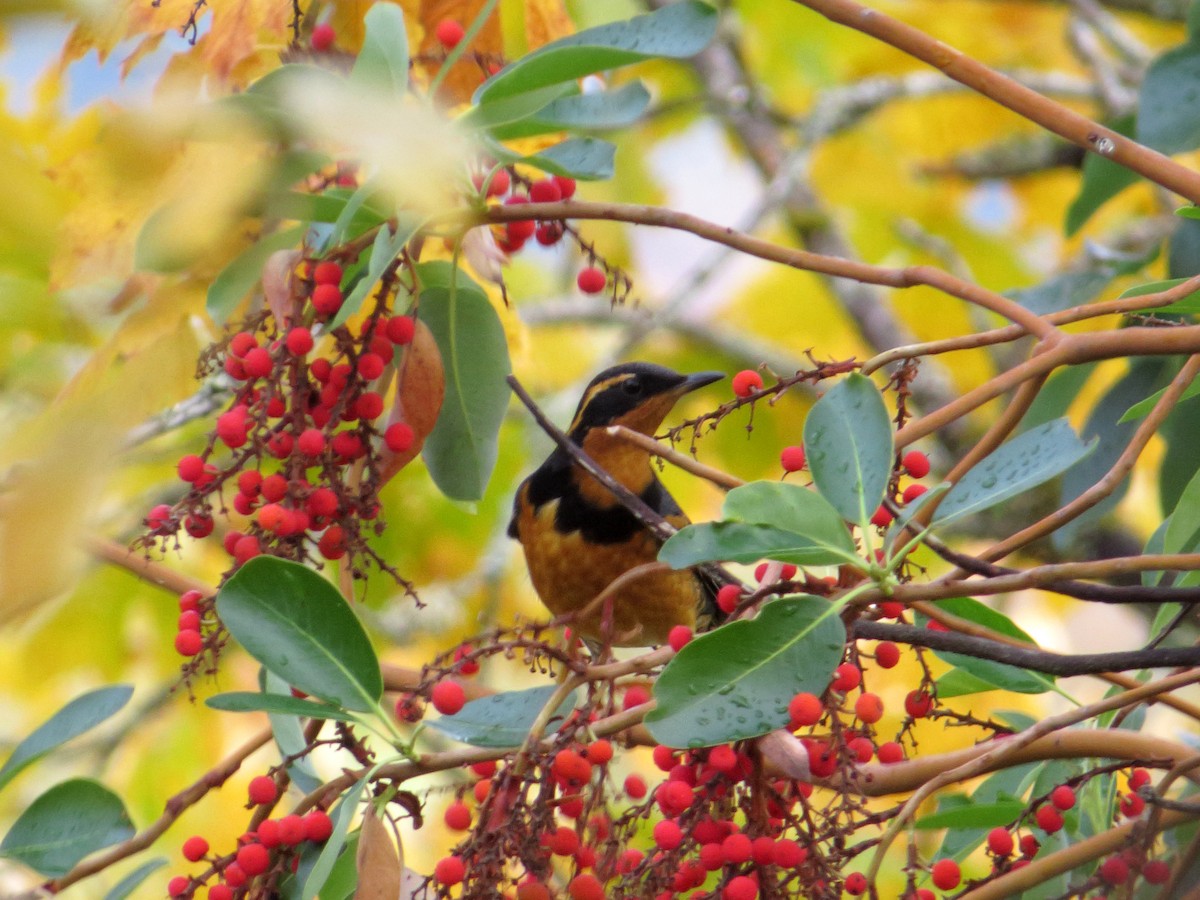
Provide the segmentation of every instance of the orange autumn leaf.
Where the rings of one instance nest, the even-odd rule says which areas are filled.
[[[420,453],[425,440],[434,427],[444,399],[445,381],[442,359],[432,332],[425,323],[416,319],[413,339],[407,346],[398,367],[397,387],[393,410],[388,423],[404,422],[413,430],[414,439],[409,449],[396,453],[383,446],[381,453],[380,473],[381,483],[385,483]]]

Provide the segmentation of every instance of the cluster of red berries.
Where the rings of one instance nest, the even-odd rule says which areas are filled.
[[[208,897],[212,900],[230,900],[253,879],[271,872],[282,872],[284,865],[294,869],[298,862],[297,850],[303,842],[324,843],[333,833],[333,823],[326,811],[317,809],[303,815],[293,814],[262,820],[254,831],[241,835],[237,850],[223,857],[209,857],[209,842],[202,836],[193,836],[184,841],[180,852],[188,862],[209,861],[220,880],[208,887]],[[247,791],[252,806],[272,805],[278,798],[278,789],[273,779],[264,775],[253,778]],[[180,874],[170,879],[167,888],[168,895],[173,898],[190,896],[204,881]]]
[[[250,520],[248,528],[227,530],[222,542],[237,566],[265,551],[300,560],[314,549],[324,559],[339,559],[355,544],[360,521],[376,519],[379,509],[374,461],[383,448],[398,454],[410,449],[416,437],[410,425],[399,419],[376,425],[385,414],[385,396],[396,351],[413,341],[416,324],[408,315],[387,316],[380,305],[355,335],[346,326],[333,329],[333,355],[309,359],[318,339],[303,319],[272,335],[265,316],[255,328],[234,333],[224,350],[222,369],[238,385],[231,403],[217,418],[206,450],[179,459],[178,476],[190,489],[176,506],[160,505],[151,510],[145,522],[150,535],[167,541],[182,529],[193,538],[205,538],[214,531],[214,509],[227,510],[222,490],[230,481],[237,485],[230,502],[235,513]],[[310,321],[327,319],[340,311],[342,268],[336,261],[323,261],[310,266]],[[350,468],[366,460],[366,477],[351,479]],[[181,639],[182,649],[196,644],[191,637]]]
[[[186,657],[198,656],[206,644],[202,632],[203,617],[207,611],[204,604],[201,592],[197,590],[188,590],[179,597],[180,612],[174,645],[179,654]]]

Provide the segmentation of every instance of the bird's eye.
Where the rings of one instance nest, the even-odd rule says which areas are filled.
[[[631,378],[622,382],[621,386],[624,392],[631,395],[635,395],[641,392],[642,387],[637,378]]]

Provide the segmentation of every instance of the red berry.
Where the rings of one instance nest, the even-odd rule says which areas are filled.
[[[532,183],[529,189],[529,196],[531,201],[536,203],[551,202],[556,202],[562,199],[562,194],[559,186],[552,178],[548,178]]]
[[[927,692],[923,690],[913,690],[906,695],[905,702],[905,709],[907,714],[913,718],[925,718],[932,708],[933,702],[931,695]]]
[[[903,617],[906,607],[904,603],[897,601],[884,601],[878,604],[882,617],[886,618],[899,620]]]
[[[444,815],[444,821],[448,828],[457,831],[464,831],[470,828],[472,817],[469,807],[461,801],[456,801],[448,806]]]
[[[657,822],[653,829],[654,842],[659,849],[668,851],[677,848],[682,842],[682,831],[677,823],[669,819],[665,819]]]
[[[595,875],[590,873],[582,873],[575,876],[568,884],[568,894],[572,900],[604,900],[605,896],[603,885]]]
[[[747,369],[738,372],[732,379],[732,389],[735,395],[740,398],[746,398],[763,388],[763,379],[757,371]]]
[[[263,378],[269,375],[274,367],[269,351],[261,347],[256,347],[247,352],[243,360],[243,368],[248,377],[255,378]]]
[[[179,602],[179,607],[182,612],[197,609],[203,596],[201,592],[193,589],[187,591],[180,595]]]
[[[302,455],[309,457],[317,457],[324,451],[326,443],[324,434],[321,430],[314,428],[303,430],[296,441],[296,447]]]
[[[203,460],[198,455],[186,455],[180,459],[177,468],[178,474],[181,480],[189,483],[193,483],[201,479],[205,472],[205,465]]]
[[[452,49],[458,45],[465,35],[465,30],[461,23],[454,19],[446,18],[438,22],[435,28],[435,37],[446,49]]]
[[[365,353],[357,360],[357,371],[364,379],[369,381],[379,377],[382,373],[384,369],[384,363],[382,358],[372,353]]]
[[[788,710],[792,722],[799,726],[811,726],[819,722],[824,713],[824,707],[820,699],[811,693],[803,692],[795,695],[789,703]]]
[[[939,890],[948,891],[957,887],[961,880],[961,871],[958,863],[952,859],[942,859],[933,864],[931,871],[931,879],[933,883]]]
[[[914,450],[905,454],[902,458],[902,464],[905,469],[912,477],[920,479],[928,475],[930,468],[930,464],[927,455],[920,451]]]
[[[904,504],[910,504],[929,490],[923,485],[917,484],[912,484],[905,488],[902,494],[902,500]]]
[[[729,584],[721,587],[718,591],[716,597],[716,601],[717,605],[722,612],[729,614],[735,609],[741,597],[741,586],[734,584]]]
[[[1052,805],[1043,805],[1035,812],[1035,820],[1038,826],[1044,831],[1048,833],[1054,833],[1060,830],[1063,826],[1064,822],[1063,817],[1060,811]]]
[[[188,630],[195,631],[199,631],[201,620],[200,612],[195,609],[182,611],[179,617],[177,626],[179,631],[184,631]]]
[[[327,260],[316,264],[313,271],[313,280],[315,285],[340,285],[343,275],[343,270],[340,264],[335,261]]]
[[[331,525],[325,531],[318,543],[318,550],[325,559],[332,560],[341,558],[347,551],[344,531],[341,526]]]
[[[306,815],[303,820],[305,836],[307,840],[317,843],[321,843],[329,839],[333,830],[333,824],[329,815],[324,810],[314,810]]]
[[[855,705],[856,716],[864,723],[873,724],[879,721],[882,717],[884,708],[882,699],[878,695],[871,693],[863,693],[857,699]]]
[[[296,356],[304,356],[313,349],[314,341],[310,329],[303,327],[296,327],[289,330],[285,340],[286,347],[290,353]]]
[[[181,655],[187,657],[194,657],[202,651],[204,644],[204,640],[201,634],[195,630],[181,630],[175,636],[174,645],[177,652]]]
[[[281,842],[288,846],[294,846],[305,840],[306,832],[303,818],[295,814],[288,814],[279,819],[279,830]]]
[[[753,847],[751,839],[743,833],[737,832],[727,836],[721,843],[722,851],[727,863],[737,865],[748,861],[752,857]]]
[[[1019,846],[1023,856],[1027,858],[1031,858],[1035,856],[1040,848],[1040,844],[1036,838],[1031,834],[1026,834],[1020,838]]]
[[[639,800],[646,796],[646,779],[643,779],[641,775],[625,775],[625,793],[632,799]]]
[[[847,692],[859,686],[861,682],[861,670],[852,663],[843,663],[837,667],[831,685],[832,689],[841,693]]]
[[[1050,795],[1051,803],[1060,810],[1064,811],[1072,809],[1076,802],[1076,796],[1074,791],[1069,785],[1060,785],[1053,790]]]
[[[320,284],[315,287],[312,293],[312,303],[315,310],[321,317],[332,317],[340,310],[343,300],[343,296],[338,284]]]
[[[157,532],[170,528],[171,520],[171,506],[164,504],[159,504],[152,508],[148,514],[145,521],[147,527],[152,531]]]
[[[1130,774],[1128,781],[1128,786],[1130,791],[1136,791],[1143,786],[1147,785],[1151,781],[1150,773],[1144,768],[1134,768]]]
[[[355,417],[362,421],[372,421],[379,417],[383,411],[384,403],[382,395],[374,391],[366,391],[361,394],[352,406]],[[380,359],[371,354],[371,359]]]
[[[552,246],[560,241],[564,233],[564,229],[561,222],[554,221],[542,223],[538,226],[534,235],[536,241],[543,246]]]
[[[256,536],[248,535],[238,539],[234,546],[232,555],[237,563],[242,564],[259,555],[261,551],[259,541]]]
[[[880,505],[870,518],[870,523],[878,527],[885,527],[893,521],[893,515],[884,505]]]
[[[722,744],[711,748],[707,761],[713,768],[724,774],[731,774],[736,770],[739,764],[738,755],[730,745]]]
[[[274,802],[278,795],[277,787],[272,777],[261,775],[252,779],[248,787],[248,795],[251,803],[257,805],[264,805]]]
[[[784,868],[794,868],[802,864],[807,857],[807,850],[799,845],[796,841],[789,839],[782,839],[774,842],[773,853],[773,862],[777,865]]]
[[[167,892],[170,897],[180,897],[187,891],[190,885],[190,879],[186,876],[175,876],[168,881]]]
[[[856,762],[860,764],[864,764],[870,761],[876,751],[871,740],[863,736],[859,736],[853,738],[847,742],[847,748],[854,756]]]
[[[758,884],[752,877],[744,875],[732,877],[722,891],[722,900],[755,900],[758,896]]]
[[[1115,855],[1105,859],[1098,868],[1097,873],[1103,881],[1111,885],[1119,885],[1124,884],[1129,880],[1130,874],[1129,865],[1123,857]]]
[[[184,529],[191,537],[199,539],[206,537],[212,533],[214,528],[214,521],[210,516],[198,514],[187,516],[184,521]]]
[[[252,333],[243,331],[234,335],[230,342],[229,347],[230,353],[236,357],[241,358],[245,356],[250,350],[258,346],[257,340]]]
[[[1138,794],[1130,793],[1124,795],[1119,802],[1119,808],[1122,815],[1128,818],[1135,818],[1141,814],[1145,807],[1145,800]]]
[[[885,641],[878,644],[875,650],[876,663],[882,668],[887,669],[891,669],[899,662],[900,654],[900,648],[894,643],[889,641]]]
[[[1162,860],[1151,860],[1144,863],[1141,870],[1141,874],[1147,883],[1156,885],[1166,883],[1170,877],[1171,871],[1169,864]]]
[[[868,885],[865,875],[859,872],[855,872],[846,876],[843,887],[846,893],[852,896],[859,896],[866,892]]]
[[[602,269],[592,266],[580,271],[577,277],[577,285],[580,291],[587,294],[597,294],[604,291],[607,281],[607,276]]]
[[[488,197],[498,197],[507,193],[511,184],[510,176],[507,170],[503,169],[499,169],[493,174],[489,183],[487,194]]]
[[[1006,857],[1012,854],[1014,847],[1014,840],[1012,835],[1005,827],[996,827],[989,832],[987,838],[988,849],[997,856],[1002,857]]]
[[[579,836],[574,829],[566,826],[560,826],[548,837],[547,846],[553,855],[572,856],[580,846]]]
[[[193,836],[184,841],[182,848],[182,854],[187,861],[195,862],[200,860],[208,853],[209,847],[208,841],[203,836]]]
[[[395,422],[387,427],[384,433],[384,442],[388,449],[396,453],[402,453],[411,448],[415,440],[415,434],[411,426],[403,422]]]
[[[270,865],[270,851],[260,843],[251,843],[243,846],[237,851],[236,858],[238,866],[248,877],[252,878],[267,871]]]
[[[227,865],[222,874],[225,883],[234,888],[239,887],[245,883],[248,877],[241,867],[236,861]]]
[[[551,178],[558,185],[562,199],[569,199],[575,195],[577,185],[575,180],[565,176],[555,175]]]
[[[622,699],[622,710],[627,710],[645,704],[651,699],[649,691],[646,687],[640,684],[634,684],[625,689]]]
[[[517,900],[551,900],[551,895],[549,889],[542,883],[535,880],[526,880],[517,886],[515,896]]]
[[[226,884],[222,883],[218,883],[211,886],[208,891],[208,900],[233,900],[234,893],[233,888]]]
[[[335,32],[332,26],[327,23],[322,23],[315,26],[310,37],[310,45],[315,52],[324,52],[330,49],[335,40]],[[326,263],[318,264],[318,270],[321,265],[326,265]]]
[[[613,750],[611,742],[605,739],[599,739],[589,744],[585,749],[586,757],[589,762],[595,765],[603,765],[608,763],[613,757]]]
[[[431,694],[431,702],[435,709],[443,715],[453,715],[459,712],[465,704],[465,693],[461,685],[452,680],[443,680],[434,685]]]
[[[411,342],[415,334],[415,320],[409,316],[396,316],[389,319],[385,330],[388,340],[397,345],[405,345]]]
[[[569,785],[583,785],[590,781],[592,773],[592,764],[579,753],[572,749],[566,748],[556,753],[551,769],[552,773],[561,781]]]
[[[781,465],[785,472],[794,472],[802,470],[806,463],[806,455],[803,446],[796,445],[786,447],[781,451],[780,458]]]
[[[694,799],[693,788],[683,781],[677,780],[668,780],[659,786],[655,793],[655,800],[665,815],[670,816],[677,816],[690,807]]]
[[[884,764],[891,764],[901,762],[904,758],[904,751],[901,745],[896,742],[886,742],[877,748],[876,755],[880,762]]]
[[[694,635],[692,629],[685,625],[677,625],[672,627],[668,634],[668,642],[672,649],[678,652],[691,641]]]
[[[460,856],[452,855],[438,860],[434,870],[434,877],[436,881],[448,886],[460,883],[463,879],[465,874],[465,865]]]

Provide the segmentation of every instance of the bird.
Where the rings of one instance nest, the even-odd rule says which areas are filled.
[[[602,634],[604,605],[592,603],[616,578],[633,568],[656,560],[662,541],[591,474],[587,472],[560,446],[517,489],[508,532],[522,547],[533,586],[543,604],[557,617],[588,610],[570,625],[588,644],[609,643],[615,646],[648,646],[666,643],[671,629],[680,624],[699,631],[716,625],[721,616],[714,597],[721,583],[703,569],[655,571],[632,579],[613,593],[610,634]],[[654,363],[632,362],[605,369],[587,385],[566,435],[603,469],[677,529],[690,521],[657,476],[648,451],[608,433],[607,428],[618,424],[651,437],[681,396],[725,377],[720,371],[684,375]]]

